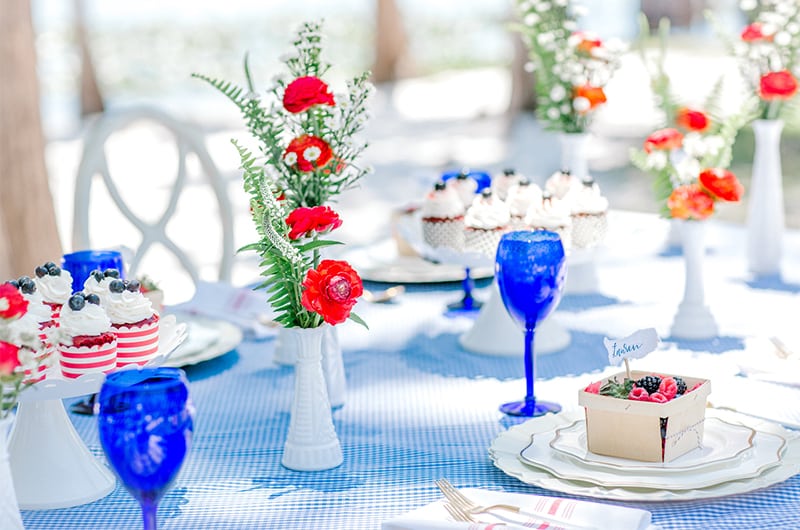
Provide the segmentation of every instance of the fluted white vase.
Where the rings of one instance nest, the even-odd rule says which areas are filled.
[[[561,153],[561,170],[567,170],[574,176],[581,180],[589,175],[588,168],[588,151],[589,137],[588,133],[559,133],[559,142]]]
[[[755,140],[755,147],[752,172],[752,178],[749,189],[747,225],[747,248],[748,270],[759,275],[768,275],[779,274],[782,255],[782,242],[784,230],[784,212],[780,142],[783,125],[783,120],[754,120],[753,125]]]
[[[327,329],[323,326],[315,328],[287,328],[284,337],[296,352],[295,383],[289,427],[282,458],[282,465],[290,469],[301,471],[314,471],[330,469],[339,466],[343,460],[342,450],[332,420],[332,414],[322,367],[322,341]]]
[[[343,406],[345,402],[346,388],[346,377],[341,347],[337,327],[326,323],[321,326],[325,329],[325,333],[322,343],[322,366],[331,407],[336,408]]]
[[[710,339],[717,336],[719,331],[718,326],[709,308],[705,303],[704,286],[704,270],[705,238],[706,222],[702,221],[687,220],[681,222],[681,236],[685,266],[685,283],[683,299],[680,303],[672,324],[670,335],[674,338],[694,340],[701,340]]]
[[[8,443],[9,432],[13,423],[13,415],[0,420],[0,528],[4,530],[23,530],[24,528],[22,521],[14,487],[9,458]]]

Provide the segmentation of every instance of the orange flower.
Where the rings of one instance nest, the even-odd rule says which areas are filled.
[[[795,77],[787,70],[770,72],[762,76],[760,80],[759,94],[761,98],[767,101],[778,100],[787,100],[793,97],[796,93],[798,89],[798,83]]]
[[[711,121],[708,116],[704,112],[683,107],[678,110],[676,117],[676,122],[678,126],[688,131],[703,132],[709,128]]]
[[[602,41],[598,38],[596,38],[588,34],[581,32],[575,32],[572,37],[576,37],[580,39],[576,46],[577,51],[584,54],[590,55],[594,49],[602,46]]]
[[[714,204],[714,199],[709,195],[697,184],[689,184],[675,188],[667,201],[667,205],[673,218],[684,219],[704,220],[713,214]]]
[[[644,149],[647,153],[651,153],[654,150],[669,150],[681,147],[683,139],[683,135],[677,130],[673,128],[666,128],[654,132],[644,141]]]
[[[731,171],[720,168],[710,168],[701,172],[699,176],[699,182],[708,191],[720,200],[731,202],[738,202],[741,198],[744,192],[744,188],[735,175]]]
[[[606,102],[607,99],[602,87],[595,87],[588,84],[585,85],[574,87],[574,98],[583,97],[589,102],[589,108],[582,112],[588,112],[595,109],[598,106]]]

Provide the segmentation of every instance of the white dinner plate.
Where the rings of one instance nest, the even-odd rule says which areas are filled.
[[[622,473],[652,473],[661,474],[694,472],[730,465],[739,460],[752,448],[756,431],[744,425],[730,423],[718,418],[710,417],[705,420],[703,442],[701,446],[669,462],[644,462],[597,454],[588,451],[585,430],[585,420],[581,419],[566,427],[557,429],[549,444],[552,449],[588,468],[600,468]],[[541,438],[535,442],[541,443]]]
[[[489,455],[495,466],[510,476],[517,478],[522,482],[558,492],[619,501],[684,501],[720,497],[753,491],[781,482],[800,472],[800,437],[778,425],[731,412],[708,409],[708,417],[719,417],[731,423],[741,423],[761,432],[770,433],[788,440],[780,465],[769,468],[754,478],[733,480],[702,488],[682,489],[658,489],[611,487],[603,486],[584,481],[558,478],[544,469],[526,465],[519,458],[520,451],[529,444],[531,435],[548,432],[571,424],[581,416],[582,411],[565,412],[557,415],[551,414],[522,423],[502,432],[493,440],[489,449]]]
[[[195,315],[179,314],[178,320],[187,324],[188,337],[185,342],[173,352],[164,364],[168,366],[182,367],[196,364],[216,358],[230,351],[240,344],[243,338],[243,334],[240,328],[228,322]]]
[[[721,466],[710,468],[684,470],[679,473],[667,473],[654,469],[624,472],[617,468],[590,467],[580,461],[552,450],[550,443],[555,435],[554,430],[531,435],[531,443],[520,452],[520,458],[526,464],[541,468],[562,479],[587,482],[606,487],[681,490],[703,488],[729,481],[756,477],[768,469],[779,464],[786,445],[786,439],[773,433],[757,432],[752,439],[752,453],[732,466]],[[728,428],[721,435],[732,434],[734,429]]]

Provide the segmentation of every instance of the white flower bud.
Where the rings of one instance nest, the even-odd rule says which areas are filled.
[[[574,98],[572,103],[574,108],[577,112],[582,113],[587,112],[591,108],[591,104],[589,100],[584,97],[581,96]]]
[[[739,7],[744,11],[750,11],[756,8],[757,6],[757,0],[741,0],[739,4]]]
[[[546,111],[546,115],[548,119],[552,120],[556,120],[560,118],[561,114],[557,107],[551,107]]]
[[[569,103],[565,103],[561,105],[560,109],[561,113],[565,115],[569,115],[571,113],[572,109],[571,105]]]
[[[536,4],[535,5],[535,10],[539,12],[545,12],[549,10],[551,6],[549,2],[544,1]]]
[[[566,97],[566,90],[563,85],[558,84],[553,86],[550,92],[550,99],[555,102],[559,102]]]
[[[791,35],[785,31],[780,31],[775,34],[773,41],[777,46],[786,46],[790,44],[792,39]]]
[[[526,25],[530,26],[534,25],[540,21],[540,16],[534,13],[529,13],[524,17],[523,21]]]
[[[524,66],[524,70],[529,73],[534,72],[536,69],[536,65],[532,62],[526,62]]]

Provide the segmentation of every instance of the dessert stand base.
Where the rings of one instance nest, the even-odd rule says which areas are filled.
[[[704,340],[713,338],[718,336],[719,330],[717,323],[708,306],[699,304],[689,303],[684,302],[679,305],[677,314],[675,316],[670,331],[670,337],[674,338],[694,340]]]
[[[40,510],[70,507],[88,503],[104,497],[113,491],[117,481],[111,471],[92,455],[74,428],[60,399],[43,400],[19,403],[16,421],[9,440],[9,450],[12,472],[19,508],[25,510]]]
[[[491,292],[488,299],[483,306],[470,330],[459,337],[459,343],[466,350],[474,353],[499,356],[523,356],[524,348],[520,338],[520,329],[513,321],[504,307],[496,281],[491,284]],[[536,355],[543,355],[563,350],[571,343],[570,333],[551,316],[537,326],[534,342],[534,351]]]

